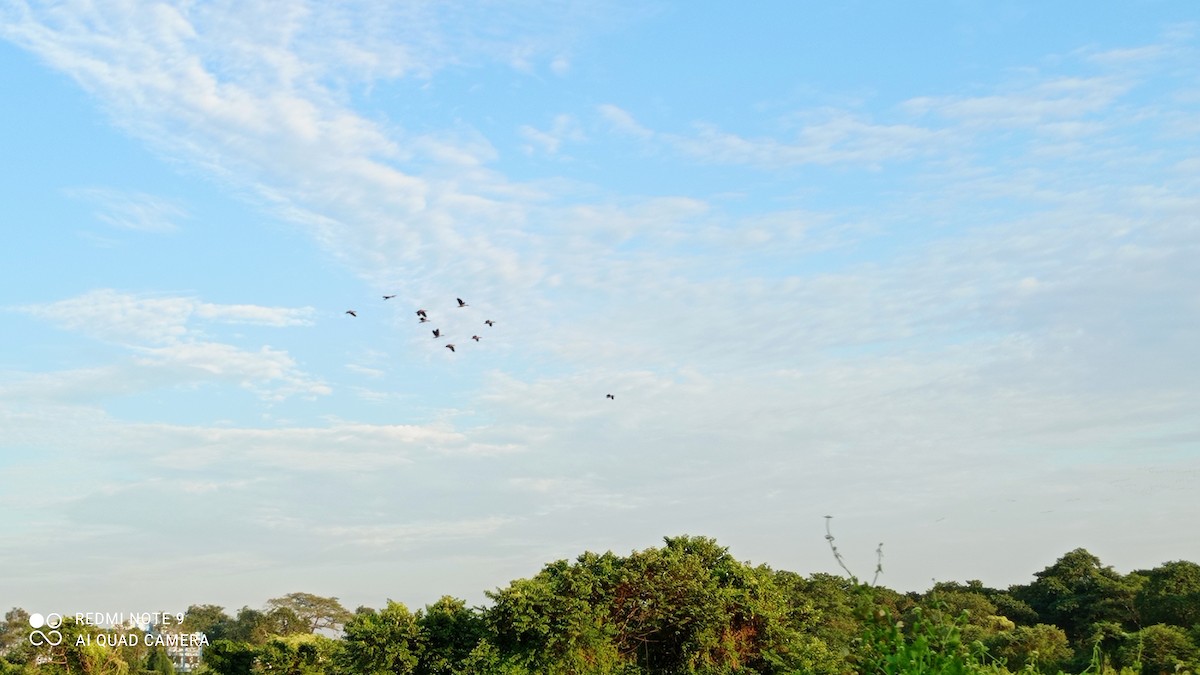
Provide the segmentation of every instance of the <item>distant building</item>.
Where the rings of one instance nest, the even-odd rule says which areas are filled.
[[[189,638],[181,641],[177,645],[165,647],[167,654],[171,659],[176,673],[188,673],[196,671],[200,665],[204,643],[208,643],[204,633],[191,633]]]
[[[160,631],[157,626],[152,626],[145,632],[145,645],[150,646],[161,646],[172,662],[176,673],[188,673],[197,671],[200,665],[203,649],[208,643],[206,634],[202,632],[182,633],[167,631]]]

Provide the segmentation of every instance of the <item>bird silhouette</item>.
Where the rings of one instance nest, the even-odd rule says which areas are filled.
[[[469,306],[460,298],[456,298],[459,308]]]
[[[471,338],[473,340],[477,342],[481,340],[480,336],[476,335],[472,335]]]
[[[419,323],[426,323],[430,321],[430,320],[423,316],[419,318]]]
[[[485,320],[485,322],[484,323],[490,327],[494,325],[495,322],[494,321],[489,319],[490,320]]]
[[[432,331],[434,339],[441,337],[440,330],[441,329],[435,329]]]
[[[392,295],[384,295],[381,297],[385,300],[387,300],[396,297],[396,295],[394,294]]]
[[[344,313],[355,317],[357,317],[357,313],[352,310],[348,310]]]
[[[452,344],[448,344],[444,346],[449,349],[453,352],[455,352],[455,345],[451,343]]]
[[[424,309],[420,309],[416,311],[417,316],[426,317],[426,312]]]
[[[608,394],[607,393],[606,398],[609,399],[615,400],[615,399],[614,395],[610,394]]]

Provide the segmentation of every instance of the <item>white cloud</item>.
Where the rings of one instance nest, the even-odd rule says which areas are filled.
[[[525,125],[519,128],[519,134],[533,145],[527,147],[529,152],[533,152],[533,146],[537,146],[541,150],[551,155],[557,154],[565,141],[571,141],[578,142],[586,139],[579,124],[571,115],[556,115],[550,129],[543,131],[531,126]]]
[[[272,400],[281,400],[293,395],[315,396],[329,394],[332,390],[328,385],[300,371],[295,362],[286,352],[265,347],[257,351],[248,351],[226,344],[206,342],[188,342],[137,350],[141,355],[133,360],[137,367],[173,374],[181,381],[213,380],[234,382]]]
[[[268,400],[281,400],[293,395],[309,396],[330,394],[330,386],[303,372],[285,351],[265,346],[252,350],[206,339],[200,324],[247,324],[274,327],[311,326],[312,308],[286,308],[251,305],[220,305],[180,296],[153,296],[128,294],[109,289],[97,289],[77,297],[48,304],[20,306],[18,310],[88,336],[116,344],[129,350],[131,357],[109,366],[24,376],[1,391],[56,400],[101,397],[200,382],[233,383],[248,389]]]
[[[328,427],[290,427],[278,429],[211,428],[164,425],[137,425],[129,427],[132,432],[149,437],[155,437],[160,448],[154,461],[166,466],[194,469],[218,466],[224,462],[237,461],[253,467],[287,468],[292,471],[350,473],[376,470],[412,464],[416,457],[437,452],[441,449],[465,446],[470,442],[462,433],[437,428],[412,425],[374,425],[351,423],[336,423]]]
[[[450,522],[440,521],[421,523],[340,525],[319,527],[309,531],[314,535],[341,543],[360,546],[392,548],[421,542],[463,539],[473,539],[496,534],[513,520],[508,518],[489,517],[485,518]]]
[[[1131,85],[1118,79],[1107,77],[1080,78],[1070,77],[1038,82],[1024,90],[978,97],[918,97],[905,102],[902,108],[915,115],[936,115],[971,128],[1026,128],[1038,130],[1062,121],[1082,119],[1111,107],[1120,97],[1129,91]]]
[[[710,125],[701,125],[696,137],[675,139],[673,143],[683,151],[705,161],[746,164],[762,167],[778,167],[805,164],[863,163],[876,164],[925,152],[937,144],[939,134],[935,131],[907,125],[877,125],[847,115],[804,127],[799,134],[798,142],[790,143],[767,139],[747,139],[721,131]]]
[[[186,324],[195,304],[190,299],[178,297],[139,297],[107,289],[97,289],[78,297],[42,305],[27,305],[18,309],[71,330],[80,332],[102,339],[120,342],[145,343],[167,343],[180,339],[186,332]]]
[[[96,218],[116,228],[148,232],[172,232],[178,230],[178,221],[187,217],[186,211],[169,200],[138,192],[130,192],[95,187],[70,189],[65,192],[70,197],[90,202],[97,207]]]
[[[697,122],[695,133],[689,135],[654,131],[642,125],[627,111],[612,105],[604,105],[599,108],[601,114],[618,132],[661,145],[706,163],[744,165],[767,169],[812,164],[818,165],[851,163],[872,166],[888,161],[925,155],[946,145],[946,134],[937,130],[904,124],[877,124],[851,113],[839,112],[803,124],[794,139],[784,140],[769,137],[749,138],[724,131],[712,124]]]
[[[346,368],[351,371],[364,376],[376,379],[382,377],[386,372],[377,368],[372,368],[356,364],[347,364]]]
[[[188,327],[194,319],[226,323],[237,323],[281,327],[312,325],[313,308],[286,308],[251,305],[222,305],[200,302],[193,298],[174,296],[136,295],[109,289],[96,289],[77,297],[41,305],[24,305],[17,309],[72,330],[105,340],[128,344],[170,344],[182,339],[193,329]]]
[[[254,305],[220,305],[209,303],[200,303],[195,306],[195,314],[198,318],[230,323],[238,323],[278,327],[303,326],[312,325],[313,308],[285,308]]]
[[[613,125],[617,131],[644,139],[654,138],[655,133],[639,124],[630,113],[615,105],[609,104],[603,104],[597,108],[602,116]]]

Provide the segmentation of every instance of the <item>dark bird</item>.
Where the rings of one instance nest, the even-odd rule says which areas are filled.
[[[460,298],[456,298],[459,308],[469,306]]]
[[[426,312],[424,309],[420,309],[416,311],[417,316],[426,317]]]
[[[490,327],[494,325],[495,322],[494,321],[489,319],[490,320],[485,320],[485,322],[484,323]]]
[[[432,331],[434,339],[441,337],[440,330],[441,329],[435,329]]]
[[[423,316],[419,318],[419,323],[425,323],[429,322],[429,319]]]
[[[396,297],[394,294],[392,295],[384,295],[382,296],[384,300],[387,300]]]
[[[474,335],[470,338],[473,340],[477,342],[481,340],[480,336]]]
[[[357,317],[357,313],[352,310],[348,310],[344,313],[355,317]]]
[[[455,345],[451,343],[452,344],[448,344],[444,346],[449,349],[453,352],[455,352]]]
[[[614,395],[610,394],[608,394],[607,393],[606,398],[610,399],[615,400],[615,399]]]

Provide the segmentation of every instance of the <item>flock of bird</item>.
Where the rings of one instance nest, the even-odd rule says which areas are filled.
[[[419,323],[430,323],[426,309],[418,309],[416,313]],[[447,336],[442,335],[441,329],[432,329],[433,339],[440,339]],[[462,298],[456,298],[459,308],[464,308],[469,306]],[[456,345],[453,343],[448,343],[444,346],[452,352],[456,352]],[[346,310],[345,314],[355,317],[359,316],[355,310]],[[482,339],[480,335],[472,335],[471,339],[477,343]],[[496,323],[490,319],[483,321],[490,328]],[[396,297],[396,295],[382,295],[383,300],[389,300]]]
[[[426,309],[418,309],[416,313],[419,323],[431,323]],[[448,336],[443,336],[440,328],[433,328],[432,333],[434,339],[440,339]],[[469,306],[462,298],[456,298],[458,308],[465,308]],[[453,342],[443,345],[453,353],[456,353],[456,346]],[[490,328],[495,325],[495,321],[487,318],[483,323]],[[346,310],[345,314],[355,317],[359,316],[355,310]],[[396,297],[396,295],[382,295],[383,300],[386,301]],[[472,335],[470,339],[476,342],[480,341],[482,337],[478,335]],[[615,400],[614,394],[606,394],[606,399]]]

